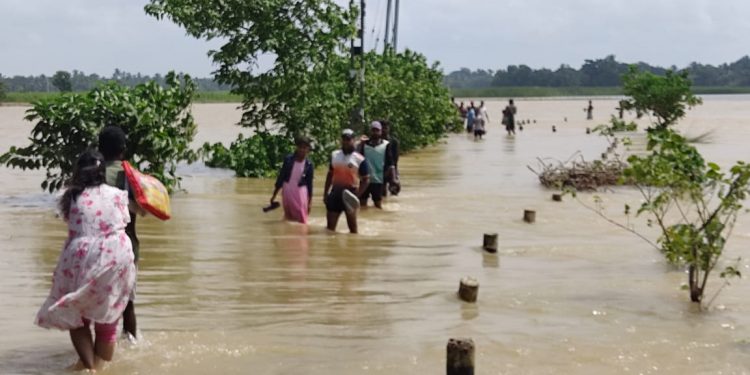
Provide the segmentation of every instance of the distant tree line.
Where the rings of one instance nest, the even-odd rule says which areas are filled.
[[[545,68],[539,69],[533,69],[525,65],[512,65],[496,71],[479,69],[475,71],[465,68],[452,72],[444,77],[444,83],[451,88],[480,88],[513,86],[528,87],[611,87],[620,86],[621,76],[628,71],[629,64],[616,61],[615,56],[611,55],[602,59],[594,60],[586,60],[579,70],[563,64],[555,70]],[[686,67],[690,78],[695,86],[731,86],[735,87],[750,86],[750,57],[746,56],[734,62],[716,66],[693,63]],[[635,64],[639,69],[663,76],[667,70],[677,70],[676,65],[669,68],[654,66],[641,62]]]
[[[36,76],[17,76],[9,77],[0,75],[0,93],[3,89],[7,92],[36,92],[59,91],[63,92],[76,91],[88,91],[106,82],[116,82],[128,87],[133,87],[153,80],[162,87],[167,87],[166,77],[159,74],[151,76],[138,73],[134,74],[115,69],[114,73],[109,77],[86,73],[76,70],[71,72],[59,71],[51,76],[42,75]],[[227,91],[231,87],[215,82],[213,78],[196,78],[194,80],[200,91]]]

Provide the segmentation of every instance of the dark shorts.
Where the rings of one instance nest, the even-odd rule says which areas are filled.
[[[365,202],[371,195],[373,201],[377,202],[382,201],[383,197],[384,185],[381,183],[370,183],[362,198]]]
[[[485,131],[483,130],[475,129],[474,131],[474,135],[477,136],[481,136],[485,134]]]
[[[329,194],[326,199],[326,205],[327,211],[331,212],[340,213],[345,211],[345,206],[343,200],[343,191],[348,190],[356,194],[356,190],[354,188],[350,188],[340,187],[334,186]]]

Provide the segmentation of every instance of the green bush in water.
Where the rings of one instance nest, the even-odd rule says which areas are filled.
[[[197,154],[189,148],[196,132],[196,125],[189,109],[196,86],[189,76],[179,77],[171,71],[166,77],[167,87],[162,87],[152,82],[129,88],[111,82],[84,94],[67,94],[33,103],[33,107],[27,111],[26,120],[36,122],[31,132],[31,144],[24,147],[13,147],[0,157],[0,162],[10,167],[25,169],[44,169],[48,172],[40,187],[51,192],[60,189],[71,175],[78,155],[87,148],[96,146],[99,130],[108,125],[120,125],[129,137],[125,158],[137,168],[158,178],[171,190],[178,186],[179,178],[176,174],[176,165],[182,161],[193,162]]]

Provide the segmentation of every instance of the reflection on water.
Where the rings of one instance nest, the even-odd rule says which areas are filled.
[[[472,337],[477,344],[477,368],[480,373],[740,373],[749,371],[750,284],[741,280],[722,292],[713,311],[707,314],[694,311],[680,287],[686,275],[665,266],[661,256],[636,238],[607,224],[570,199],[554,203],[527,167],[539,156],[565,160],[578,150],[588,160],[603,152],[605,141],[584,131],[595,124],[584,121],[577,101],[516,101],[522,117],[538,120],[510,138],[498,122],[489,124],[486,139],[477,142],[463,134],[453,135],[440,144],[402,158],[403,193],[388,200],[383,211],[368,209],[361,212],[362,235],[326,232],[322,199],[315,197],[310,227],[282,222],[280,211],[261,212],[271,194],[272,180],[233,179],[230,172],[209,169],[199,165],[180,166],[185,191],[173,197],[173,219],[163,223],[150,218],[138,221],[142,248],[136,308],[144,338],[138,346],[122,345],[106,373],[225,374],[265,373],[298,374],[364,373],[407,374],[444,372],[445,344],[450,337]],[[50,274],[64,239],[64,226],[53,214],[54,199],[37,190],[43,174],[0,169],[5,184],[0,191],[0,289],[4,303],[0,313],[0,373],[57,373],[75,357],[66,334],[33,327],[33,316],[48,291]],[[692,130],[717,128],[715,143],[700,146],[709,158],[725,165],[737,159],[750,159],[744,141],[750,133],[750,101],[710,99],[684,122]],[[234,137],[233,108],[195,105],[204,140],[218,141]],[[22,125],[16,107],[0,107],[0,128],[6,136],[0,146],[23,143],[30,127]],[[601,193],[609,214],[620,219],[622,203],[637,201],[636,193],[627,189]],[[729,246],[729,258],[738,256],[750,243],[750,218],[742,215]],[[465,304],[455,297],[462,276],[474,276],[480,283],[478,304]],[[491,255],[480,250],[482,234],[499,232],[499,253]],[[603,123],[618,104],[613,100],[594,100],[595,114]],[[522,222],[523,209],[537,210],[537,222],[532,225]],[[490,113],[499,114],[505,101],[488,102]],[[318,171],[316,192],[322,191],[323,170]]]

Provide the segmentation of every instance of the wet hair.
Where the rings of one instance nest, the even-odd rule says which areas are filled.
[[[510,99],[509,102],[509,104],[514,104],[514,100],[512,99]]]
[[[66,184],[66,190],[59,201],[59,208],[65,218],[69,217],[71,205],[86,188],[98,186],[105,182],[105,161],[103,155],[96,150],[90,149],[81,154],[77,160],[72,177]]]
[[[126,133],[118,126],[109,125],[103,128],[99,134],[99,141],[98,148],[99,150],[106,160],[113,160],[119,158],[126,148]]]

